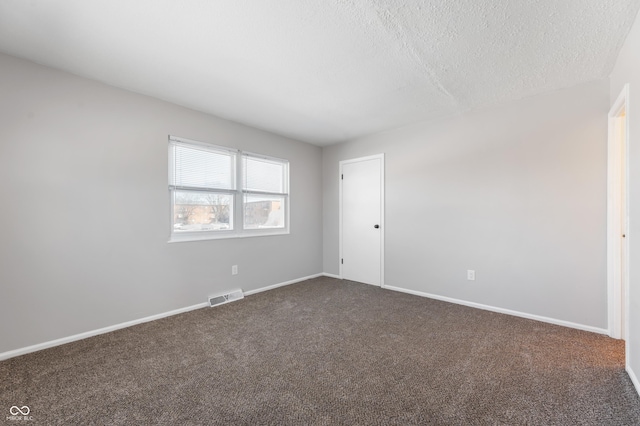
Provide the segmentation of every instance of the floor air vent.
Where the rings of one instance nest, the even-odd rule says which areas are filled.
[[[209,297],[209,303],[211,307],[220,305],[234,301],[239,300],[244,298],[243,291],[238,289],[222,295],[214,296]]]

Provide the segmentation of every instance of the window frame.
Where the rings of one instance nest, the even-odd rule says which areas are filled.
[[[289,160],[261,154],[169,135],[168,142],[168,162],[170,217],[169,242],[181,242],[265,236],[285,235],[290,233],[290,165]],[[174,171],[173,153],[172,152],[174,145],[192,146],[206,149],[233,153],[235,157],[234,172],[234,189],[229,190],[219,189],[203,189],[183,188],[173,185],[171,181]],[[233,201],[231,221],[234,229],[222,230],[204,230],[175,232],[174,226],[175,220],[175,191],[198,191],[217,194],[228,194],[233,197]],[[245,229],[245,195],[259,195],[282,197],[284,201],[284,226],[279,228]],[[281,164],[283,168],[283,193],[245,190],[244,163],[244,158],[255,158]]]

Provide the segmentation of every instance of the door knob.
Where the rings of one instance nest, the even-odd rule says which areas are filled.
[[[374,226],[375,229],[377,229],[381,227],[377,224],[375,225]]]

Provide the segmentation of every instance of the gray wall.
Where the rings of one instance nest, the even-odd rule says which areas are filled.
[[[609,81],[600,81],[540,96],[434,123],[416,125],[328,147],[323,150],[324,272],[339,274],[338,195],[338,161],[378,153],[386,154],[386,175],[385,284],[408,289],[599,328],[607,328],[606,243],[607,115],[609,101]],[[466,269],[476,269],[477,280],[473,282],[466,280]]]
[[[200,303],[210,294],[240,286],[246,291],[318,273],[338,273],[338,161],[382,152],[386,154],[386,284],[606,329],[606,115],[609,105],[609,82],[601,81],[430,124],[419,124],[322,149],[0,54],[0,175],[3,179],[0,251],[0,353]],[[292,235],[168,244],[167,134],[231,146],[291,160]],[[638,62],[619,71],[638,77]],[[465,269],[476,269],[477,281],[467,282]],[[230,265],[239,264],[241,274],[231,277]],[[634,44],[640,44],[636,23]],[[632,166],[632,173],[640,171],[640,164]],[[637,308],[637,291],[631,294]],[[640,342],[635,329],[633,344]]]
[[[615,101],[625,84],[629,83],[630,87],[628,116],[629,124],[629,189],[629,228],[628,232],[629,254],[629,297],[630,301],[628,338],[631,375],[634,376],[637,389],[640,393],[640,327],[640,101],[640,55],[640,15],[636,21],[621,51],[615,67],[611,75],[611,105]]]
[[[0,241],[0,353],[204,302],[209,294],[239,287],[246,291],[322,272],[321,149],[144,96],[113,88],[5,55],[0,55],[0,161],[1,195],[0,222],[2,230]],[[291,235],[169,244],[169,201],[167,185],[167,134],[235,147],[288,159],[291,167]],[[231,264],[239,264],[239,274],[231,277]]]

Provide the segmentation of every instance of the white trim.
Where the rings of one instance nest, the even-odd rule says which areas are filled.
[[[385,157],[384,153],[378,155],[381,157],[381,181],[380,185],[381,195],[381,213],[380,211],[381,219],[381,224],[380,222],[381,230],[381,264],[380,275],[381,273],[380,282],[382,288],[385,284],[385,235],[386,231],[385,216],[385,204],[386,206],[385,197]]]
[[[635,388],[636,392],[640,395],[640,382],[638,378],[627,362],[626,371],[630,378]]]
[[[381,239],[380,256],[380,287],[384,287],[384,281],[385,275],[384,271],[385,259],[385,235],[386,231],[385,218],[385,153],[378,154],[362,157],[339,161],[339,256],[338,260],[339,264],[339,279],[343,278],[343,266],[342,262],[343,254],[343,232],[342,209],[343,185],[342,175],[343,173],[343,166],[346,164],[378,159],[381,163],[380,171],[381,175],[380,190],[381,201],[380,212]]]
[[[629,142],[629,120],[625,119],[625,131],[624,151],[622,151],[616,135],[616,121],[619,117],[620,112],[624,110],[627,117],[629,116],[629,85],[626,84],[608,113],[608,169],[607,214],[607,270],[608,304],[608,335],[613,338],[626,340],[626,364],[629,365],[628,329],[629,327],[629,299],[628,295],[629,239],[628,227],[629,217],[628,207],[629,189],[628,164]],[[625,199],[625,206],[620,206],[617,202],[621,195],[619,189],[622,185],[620,171],[622,161],[626,162],[624,166],[625,195],[621,198]],[[622,261],[625,270],[620,269],[620,234],[626,234],[625,243],[625,257]],[[622,214],[621,208],[624,209],[624,216],[626,220],[621,220]],[[625,301],[625,309],[620,305],[621,300]],[[622,327],[622,321],[625,321],[623,334]],[[621,317],[624,310],[625,318]]]
[[[322,275],[323,276],[336,279],[341,279],[343,278],[339,275],[323,272]]]
[[[65,344],[114,331],[163,318],[210,306],[207,302],[202,303],[182,308],[150,316],[130,321],[110,326],[73,335],[18,349],[0,353],[0,361],[22,355]]]
[[[129,327],[167,317],[183,313],[202,308],[209,307],[208,301],[198,304],[166,312],[122,323],[65,337],[1,353],[0,354],[0,361],[15,357],[65,344]],[[289,281],[264,287],[243,293],[246,296],[299,282],[325,275],[320,273]]]
[[[551,318],[492,306],[462,300],[443,296],[436,295],[418,291],[385,285],[384,288],[389,290],[401,292],[424,297],[480,309],[519,317],[543,322],[591,332],[607,335],[609,330],[601,328]]]
[[[289,166],[289,160],[282,158],[256,153],[248,151],[239,151],[243,155],[244,155],[248,157],[261,159],[271,161],[275,163],[285,163]]]
[[[140,324],[202,308],[209,307],[208,302],[202,303],[118,324],[30,346],[0,353],[0,361],[76,341]],[[461,300],[393,286],[384,285],[383,288],[391,290],[448,302],[471,307],[515,316],[568,327],[603,334],[608,334],[608,330],[550,318],[490,306]],[[327,273],[319,273],[304,277],[248,291],[243,294],[247,296],[323,276],[338,279],[342,279],[338,275]],[[626,369],[640,395],[640,383],[628,363]]]
[[[247,296],[266,291],[293,284],[303,281],[319,277],[323,275],[322,273],[319,273],[308,276],[292,280],[263,287],[257,289],[244,292],[245,296]]]
[[[338,225],[339,229],[339,244],[338,269],[340,278],[342,279],[343,273],[343,221],[342,214],[343,208],[342,204],[343,196],[343,172],[342,174],[343,163],[341,160],[339,163],[338,177],[339,201],[338,211],[339,221]]]
[[[242,233],[233,233],[233,230],[211,231],[198,231],[181,234],[174,233],[167,242],[170,243],[176,243],[200,241],[205,241],[227,239],[242,238],[262,237],[284,235],[289,235],[290,231],[285,228],[264,228],[260,230],[249,230]]]
[[[210,149],[226,152],[237,153],[241,151],[238,149],[214,144],[181,137],[176,136],[172,135],[168,135],[168,139],[170,143],[178,144],[182,144],[184,146],[195,145]]]

